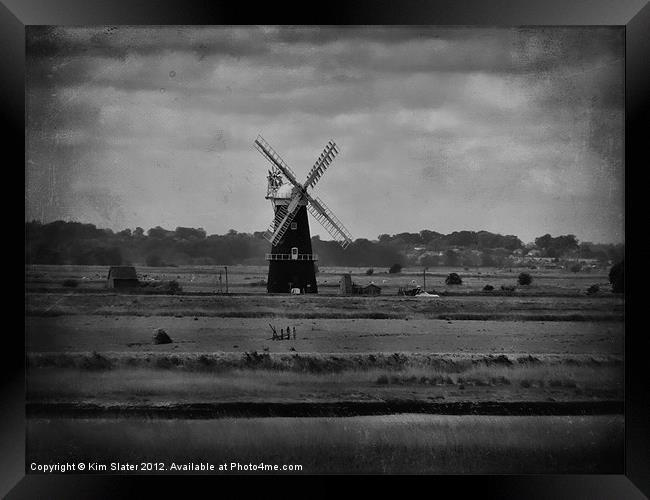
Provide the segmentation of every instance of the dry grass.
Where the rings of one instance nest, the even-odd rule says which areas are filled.
[[[194,462],[203,461],[216,464],[235,462],[245,463],[301,464],[305,473],[359,472],[378,473],[621,473],[623,462],[623,416],[565,417],[443,416],[409,414],[374,417],[329,418],[269,418],[201,420],[33,420],[28,422],[27,443],[27,460],[45,463],[56,461],[151,461],[187,463],[189,456]]]
[[[621,297],[494,297],[490,296],[472,297],[445,297],[427,300],[406,297],[384,296],[370,298],[310,295],[293,297],[261,295],[257,296],[173,296],[139,295],[134,303],[134,295],[106,295],[42,293],[30,293],[27,297],[27,316],[83,315],[110,316],[178,316],[257,318],[269,317],[334,319],[341,318],[366,318],[383,319],[448,318],[462,320],[586,321],[623,321],[624,304]]]
[[[439,373],[462,373],[472,369],[489,367],[491,373],[496,367],[511,368],[511,372],[546,367],[550,370],[557,370],[559,366],[579,368],[592,367],[598,368],[611,367],[622,368],[622,357],[606,355],[537,355],[447,354],[401,352],[381,353],[275,353],[249,351],[241,354],[236,352],[184,353],[154,352],[106,352],[102,353],[73,352],[29,353],[26,364],[31,368],[76,368],[86,370],[106,370],[118,368],[151,368],[190,371],[226,372],[236,369],[282,371],[318,374],[328,374],[349,371],[356,372],[378,369],[391,371],[413,369],[429,370]]]
[[[489,366],[482,364],[458,371],[458,367],[430,366],[410,366],[399,369],[373,368],[327,372],[298,372],[290,370],[246,369],[237,368],[215,372],[174,370],[157,368],[122,368],[110,370],[87,370],[72,368],[45,368],[31,369],[28,374],[28,398],[32,401],[54,400],[143,401],[152,398],[158,401],[171,401],[267,400],[272,399],[290,400],[311,399],[369,399],[391,396],[426,397],[450,389],[466,388],[489,389],[491,397],[501,393],[526,399],[528,391],[536,395],[539,389],[548,389],[561,394],[563,391],[573,397],[584,393],[596,397],[623,397],[623,375],[621,366],[596,367],[592,366],[535,365]]]

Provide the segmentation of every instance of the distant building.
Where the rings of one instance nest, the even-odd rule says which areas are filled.
[[[107,288],[126,288],[139,286],[139,281],[137,277],[136,271],[133,266],[112,266],[109,270],[107,281]]]
[[[365,295],[369,295],[373,296],[382,294],[381,293],[381,287],[378,286],[372,283],[362,288],[362,294]]]
[[[353,293],[353,288],[351,274],[347,273],[348,274],[344,274],[341,276],[340,285],[340,293],[343,295],[348,295]]]
[[[359,285],[352,282],[351,273],[341,275],[340,286],[340,293],[343,295],[366,295],[375,296],[381,294],[381,288],[373,283],[371,283],[365,286]]]

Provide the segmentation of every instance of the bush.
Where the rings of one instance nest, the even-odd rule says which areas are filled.
[[[78,282],[77,280],[73,279],[67,279],[62,282],[64,287],[77,287],[79,283]]]
[[[366,270],[365,274],[368,275],[373,275],[374,271],[374,269],[372,268],[370,268]]]
[[[518,279],[518,283],[521,285],[530,285],[532,282],[532,276],[528,273],[523,272],[519,274]]]
[[[493,286],[488,284],[483,287],[483,291],[493,291],[494,289],[494,287]]]
[[[169,293],[174,294],[174,293],[182,291],[182,289],[178,282],[175,280],[173,280],[168,282],[167,287],[166,287],[169,292]]]
[[[624,260],[612,266],[609,272],[609,280],[612,285],[612,292],[617,293],[624,293]]]
[[[588,295],[592,295],[598,293],[600,289],[599,285],[597,284],[593,284],[588,288],[586,292]]]
[[[391,266],[390,265],[389,272],[391,274],[400,273],[402,269],[403,266],[401,264],[397,263],[396,263]]]
[[[445,280],[446,285],[460,285],[462,284],[462,280],[460,276],[456,273],[450,273]]]

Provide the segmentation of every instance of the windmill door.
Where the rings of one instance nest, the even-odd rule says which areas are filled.
[[[294,260],[298,260],[298,248],[296,247],[292,247],[291,250],[291,259]]]

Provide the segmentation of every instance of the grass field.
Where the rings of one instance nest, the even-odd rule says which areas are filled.
[[[449,364],[409,366],[398,368],[382,366],[352,369],[326,370],[306,358],[303,371],[290,364],[287,369],[271,368],[242,368],[200,369],[200,360],[190,369],[180,369],[166,357],[154,359],[150,368],[119,368],[88,371],[80,362],[80,368],[63,368],[51,365],[30,370],[27,387],[28,401],[48,402],[152,404],[227,401],[385,401],[408,400],[483,401],[567,401],[623,400],[622,365],[611,362],[594,364],[517,364],[513,366],[491,365],[484,363]]]
[[[338,295],[338,278],[349,269],[320,268],[318,296],[266,295],[264,284],[266,267],[228,266],[230,295],[219,293],[217,267],[137,268],[142,280],[178,280],[184,290],[182,294],[120,293],[104,288],[106,268],[83,266],[33,266],[26,269],[27,402],[42,409],[56,404],[120,408],[212,403],[262,403],[415,402],[592,404],[619,402],[623,400],[624,298],[611,293],[602,272],[567,273],[555,270],[530,270],[534,284],[503,294],[499,286],[515,284],[519,269],[437,269],[427,275],[427,288],[437,290],[441,297],[424,299],[397,295],[398,287],[422,282],[421,270],[412,269],[390,276],[381,269],[366,277],[365,268],[351,269],[355,283],[366,284],[371,280],[383,287],[380,297],[345,297]],[[57,459],[91,457],[94,450],[102,449],[104,458],[115,460],[193,459],[303,461],[307,472],[361,471],[366,472],[620,472],[622,465],[622,415],[509,417],[503,416],[397,415],[346,418],[259,418],[203,420],[76,419],[29,417],[28,457]],[[279,328],[296,327],[296,339],[272,341],[269,323]],[[152,332],[161,327],[172,337],[172,344],[153,345]],[[447,272],[459,272],[465,283],[456,287],[443,285]],[[585,295],[586,287],[596,283],[603,285],[596,295]],[[65,279],[76,279],[78,287],[63,287]],[[484,284],[494,285],[495,293],[482,292]]]
[[[594,284],[601,284],[599,296],[611,295],[606,269],[587,270],[576,273],[555,269],[498,268],[429,268],[426,274],[426,290],[463,294],[470,293],[480,293],[487,283],[496,288],[495,293],[499,293],[501,285],[516,285],[518,273],[526,271],[532,275],[534,281],[530,286],[519,287],[518,293],[529,295],[545,294],[560,295],[584,295],[588,287]],[[388,268],[374,268],[373,275],[366,275],[367,267],[324,267],[319,268],[317,279],[320,294],[337,295],[340,277],[344,273],[351,273],[354,282],[364,286],[372,282],[382,287],[382,295],[395,295],[400,287],[408,287],[414,284],[425,285],[421,268],[404,268],[400,274],[388,274]],[[156,280],[177,280],[185,292],[201,292],[208,293],[226,291],[224,266],[187,266],[156,268],[136,266],[136,270],[144,282]],[[36,265],[27,267],[26,276],[27,287],[33,289],[59,289],[65,279],[77,279],[81,289],[100,291],[104,289],[108,266],[57,266]],[[228,266],[228,279],[229,293],[266,293],[265,282],[267,278],[268,266]],[[444,279],[452,272],[460,273],[464,284],[460,286],[447,286]],[[219,272],[222,278],[219,283]]]
[[[204,420],[34,419],[28,421],[27,464],[70,461],[108,464],[112,462],[139,464],[144,461],[163,463],[167,472],[172,463],[206,462],[217,465],[234,462],[243,464],[300,465],[303,473],[431,473],[435,474],[492,473],[534,474],[539,473],[621,473],[623,469],[623,417],[618,415],[606,416],[532,416],[528,417],[423,415],[402,414],[397,415],[333,418],[265,418]]]

